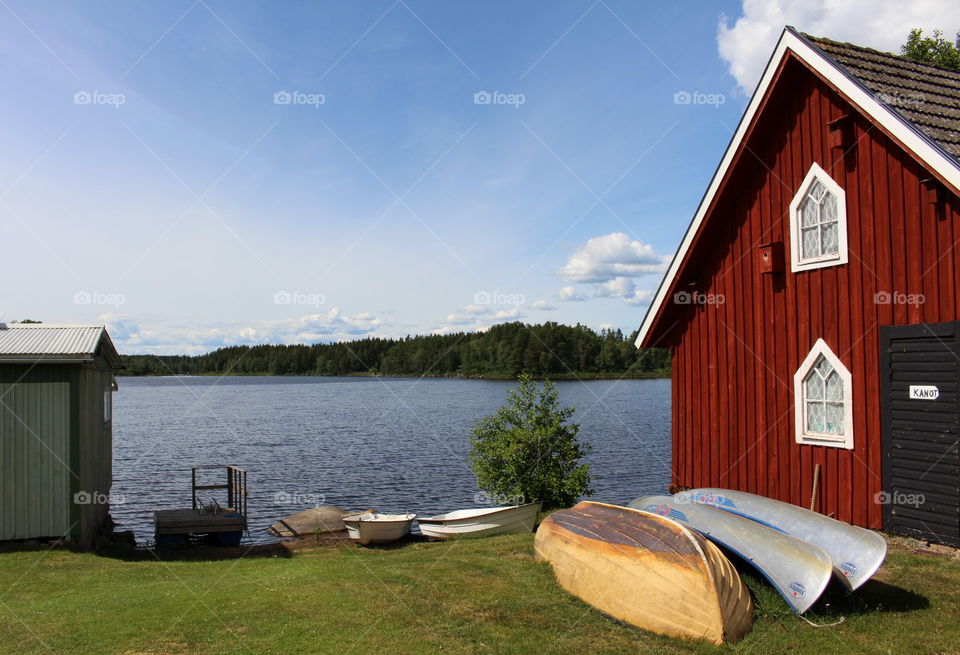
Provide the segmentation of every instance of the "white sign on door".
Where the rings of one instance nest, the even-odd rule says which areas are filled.
[[[939,396],[940,392],[938,386],[928,385],[909,385],[909,398],[912,400],[936,400]]]

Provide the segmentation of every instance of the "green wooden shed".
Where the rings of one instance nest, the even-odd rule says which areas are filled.
[[[43,538],[61,538],[85,547],[91,546],[96,535],[108,525],[112,476],[112,392],[116,390],[114,372],[122,366],[120,358],[103,325],[0,323],[0,541]]]

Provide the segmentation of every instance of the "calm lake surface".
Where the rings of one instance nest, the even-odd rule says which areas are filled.
[[[271,541],[265,530],[274,520],[319,504],[333,504],[345,509],[371,508],[388,512],[413,511],[422,516],[489,504],[478,492],[468,461],[470,428],[475,420],[498,409],[515,383],[481,380],[305,377],[168,377],[119,379],[119,392],[114,395],[114,501],[111,512],[120,529],[134,529],[139,543],[153,540],[152,510],[190,507],[190,467],[207,464],[232,464],[248,470],[250,538],[255,541]],[[557,383],[562,404],[576,406],[575,420],[581,424],[580,438],[595,445],[589,461],[596,478],[594,500],[623,504],[642,494],[666,492],[670,468],[670,380],[600,380]]]

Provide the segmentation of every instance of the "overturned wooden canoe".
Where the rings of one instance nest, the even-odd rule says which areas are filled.
[[[607,615],[652,632],[687,639],[704,639],[716,644],[739,640],[750,630],[752,623],[752,601],[736,570],[718,548],[695,532],[672,520],[646,512],[594,502],[582,502],[571,509],[554,512],[542,522],[535,536],[535,550],[538,557],[550,562],[561,586]]]
[[[759,522],[823,548],[831,557],[834,575],[852,592],[864,584],[882,566],[886,553],[886,541],[881,535],[868,529],[855,526],[794,505],[749,493],[717,488],[691,489],[675,496],[678,501],[684,500],[709,505]]]

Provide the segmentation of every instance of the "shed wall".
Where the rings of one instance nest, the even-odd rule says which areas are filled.
[[[725,298],[722,304],[676,305],[663,324],[673,326],[660,340],[673,346],[673,483],[688,486],[718,486],[757,493],[804,506],[809,505],[815,464],[823,466],[817,509],[843,520],[879,529],[883,508],[873,500],[881,489],[881,464],[878,327],[957,320],[960,295],[955,276],[960,267],[960,214],[956,197],[951,195],[938,207],[926,201],[921,182],[931,174],[828,84],[796,60],[787,62],[711,209],[703,231],[689,254],[680,288]],[[792,376],[817,339],[822,337],[852,373],[854,450],[796,444],[794,432]],[[824,168],[846,191],[849,264],[795,273],[789,271],[789,204],[814,161]],[[785,274],[762,275],[757,262],[759,244],[783,241],[787,255]],[[855,147],[847,154],[831,148],[828,121],[853,115]],[[923,303],[877,302],[877,294],[923,297]]]

